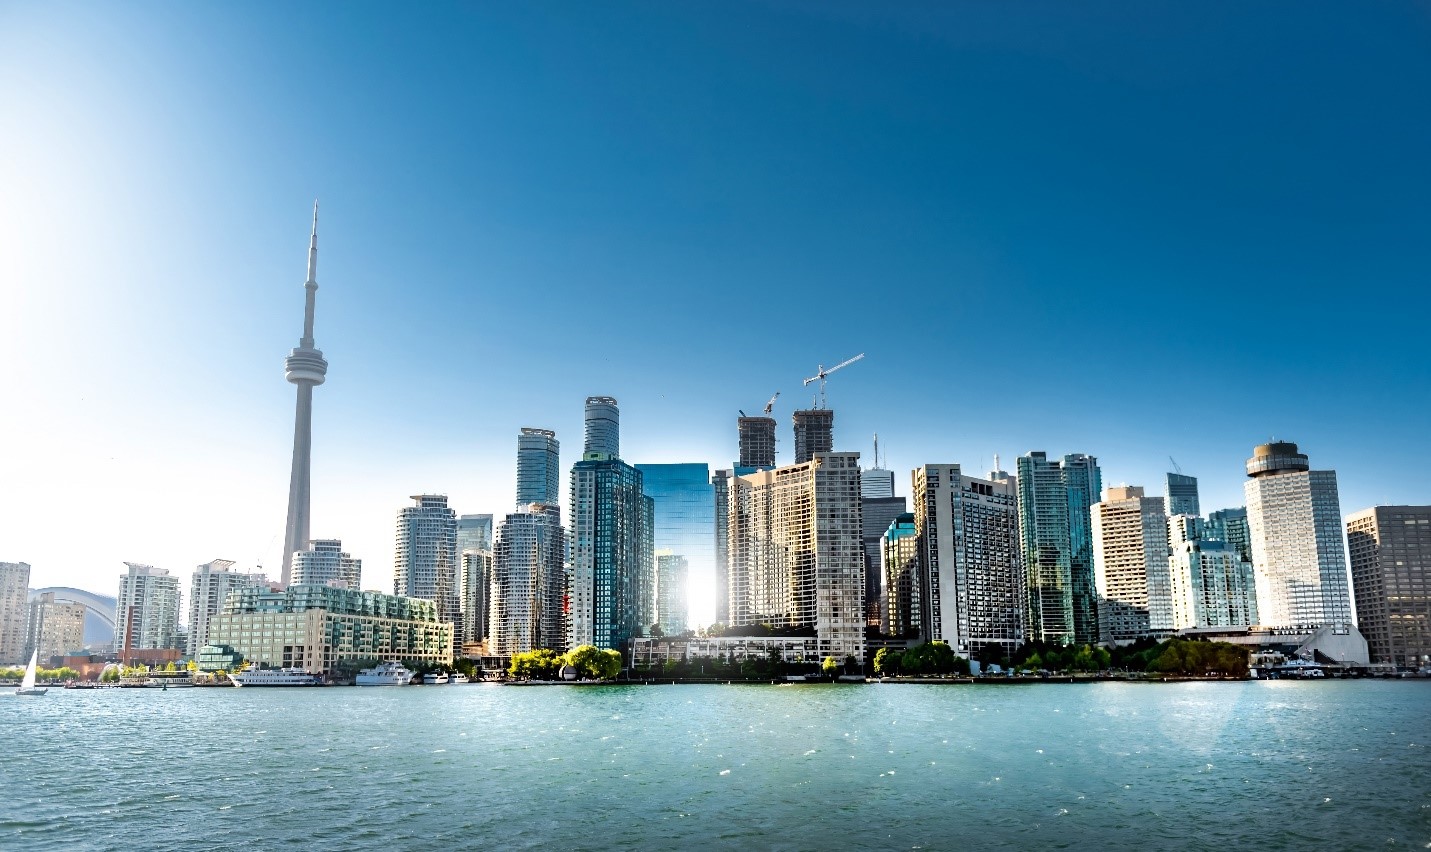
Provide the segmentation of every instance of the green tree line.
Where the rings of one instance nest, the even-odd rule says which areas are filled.
[[[550,649],[540,649],[513,655],[508,670],[510,676],[517,679],[551,680],[559,677],[560,669],[567,664],[576,668],[579,679],[604,680],[615,678],[620,673],[622,660],[620,653],[616,651],[599,649],[591,645],[583,645],[561,655]]]

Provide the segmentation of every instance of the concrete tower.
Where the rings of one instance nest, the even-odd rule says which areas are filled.
[[[775,467],[776,446],[776,422],[774,418],[767,416],[756,417],[742,416],[738,418],[739,459],[738,466],[742,468],[761,469],[770,469]]]
[[[285,587],[289,582],[294,551],[306,548],[309,540],[312,396],[314,387],[324,382],[328,365],[321,352],[315,347],[313,334],[316,290],[317,239],[316,235],[318,208],[315,200],[312,232],[310,242],[306,288],[304,331],[298,347],[291,351],[285,363],[287,381],[297,386],[297,398],[291,478],[283,555],[281,581]]]
[[[619,458],[619,413],[617,399],[610,397],[595,396],[586,398],[585,409],[585,440],[583,460],[609,460]]]
[[[827,453],[833,451],[833,409],[820,409],[798,410],[793,413],[795,445],[795,464],[802,464],[812,460],[816,453]]]

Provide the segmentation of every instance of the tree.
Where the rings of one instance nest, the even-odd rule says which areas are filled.
[[[116,667],[108,667],[101,673],[100,681],[106,683],[114,683],[120,681],[120,670]]]
[[[615,678],[620,672],[622,660],[620,653],[616,651],[599,649],[592,645],[583,645],[570,651],[560,659],[562,663],[576,668],[579,676],[585,679],[602,680]]]
[[[663,629],[659,623],[654,623],[650,626],[649,635],[654,638],[663,638],[665,634]]]
[[[509,668],[509,673],[512,678],[546,680],[555,679],[562,664],[560,656],[550,649],[536,649],[532,651],[513,654]]]
[[[832,676],[838,671],[839,665],[833,656],[828,656],[823,659],[821,666],[822,673],[827,676]]]
[[[878,650],[874,657],[873,664],[875,671],[883,675],[893,675],[899,673],[903,655],[900,651],[886,647]]]

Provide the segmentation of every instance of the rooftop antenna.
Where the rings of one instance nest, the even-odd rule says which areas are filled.
[[[994,471],[999,472],[1001,471],[999,454],[995,453],[993,456],[994,464]]]
[[[874,468],[880,468],[879,447],[878,434],[874,433],[873,437],[874,449]]]

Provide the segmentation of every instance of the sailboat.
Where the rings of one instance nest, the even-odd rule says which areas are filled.
[[[25,670],[21,684],[14,693],[19,696],[30,695],[43,695],[47,692],[47,688],[41,687],[36,687],[36,678],[38,647],[32,653],[32,657]]]

